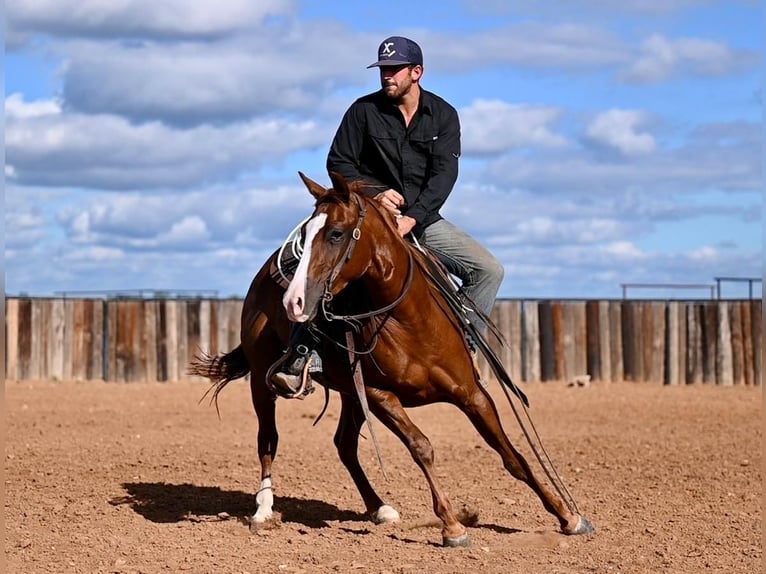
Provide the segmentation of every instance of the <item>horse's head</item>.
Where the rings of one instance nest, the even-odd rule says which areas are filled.
[[[316,315],[319,302],[323,297],[330,298],[341,291],[352,281],[362,276],[370,262],[370,257],[364,255],[368,248],[361,243],[369,242],[369,238],[362,238],[362,224],[367,213],[366,200],[347,184],[343,177],[335,173],[330,174],[334,188],[327,189],[300,173],[301,178],[311,194],[316,198],[316,206],[312,216],[303,228],[303,253],[294,276],[283,297],[283,303],[290,321],[306,322]]]

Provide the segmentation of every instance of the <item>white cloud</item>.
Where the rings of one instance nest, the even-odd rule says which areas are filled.
[[[582,24],[542,24],[534,22],[522,22],[517,24],[497,27],[473,35],[465,34],[456,39],[454,34],[436,34],[425,31],[417,36],[424,51],[426,71],[431,68],[437,71],[464,71],[500,65],[509,65],[520,68],[552,68],[578,70],[597,69],[627,62],[630,53],[621,39],[605,29]]]
[[[463,153],[468,155],[475,154],[497,154],[522,146],[562,147],[566,145],[566,139],[552,131],[551,126],[560,116],[560,110],[552,107],[543,106],[510,104],[499,100],[486,100],[480,99],[475,101],[468,107],[460,110]]]
[[[660,2],[656,0],[622,0],[618,2],[611,0],[547,0],[543,2],[536,0],[484,0],[480,3],[473,0],[462,0],[462,4],[469,10],[482,14],[506,14],[529,13],[557,17],[578,15],[582,17],[583,13],[598,14],[607,13],[611,15],[627,13],[648,15],[653,16],[677,12],[690,7],[714,4],[716,0],[664,0]],[[737,0],[727,0],[736,2]]]
[[[200,216],[196,215],[184,217],[181,221],[175,222],[167,233],[161,235],[159,239],[163,243],[193,244],[205,241],[209,239],[210,235],[205,222]]]
[[[68,109],[90,114],[105,113],[121,115],[136,121],[159,119],[166,123],[188,125],[241,121],[276,112],[315,117],[323,104],[339,87],[361,83],[371,77],[365,70],[373,41],[349,34],[337,24],[319,27],[284,24],[244,37],[234,36],[218,42],[145,42],[138,45],[121,42],[74,41],[60,44],[58,48],[67,63],[62,73],[62,97]],[[325,45],[328,36],[333,38],[332,55],[316,58],[317,47]],[[369,47],[365,52],[358,48],[364,43]]]
[[[633,155],[650,153],[656,149],[656,144],[652,135],[647,133],[639,133],[638,128],[646,122],[646,113],[634,110],[627,110],[614,109],[598,114],[586,129],[586,135],[593,141],[617,150],[626,155]]]
[[[480,183],[491,183],[501,188],[524,189],[559,197],[582,193],[586,197],[598,197],[602,200],[618,197],[627,192],[647,194],[666,201],[671,193],[675,201],[678,194],[690,194],[713,190],[747,191],[760,193],[763,187],[759,132],[760,128],[754,121],[725,124],[712,124],[689,134],[684,146],[657,153],[635,154],[624,159],[607,156],[595,158],[581,150],[566,149],[566,153],[532,154],[525,156],[504,156],[487,162],[480,177]]]
[[[259,26],[267,16],[287,14],[293,11],[295,2],[291,0],[218,0],[214,2],[190,2],[186,0],[50,0],[9,0],[6,4],[7,27],[12,35],[19,36],[32,33],[91,36],[101,37],[119,35],[124,37],[137,36],[177,37],[216,36]]]
[[[322,126],[312,121],[292,122],[286,119],[263,117],[239,124],[222,126],[203,125],[187,129],[177,129],[155,121],[135,124],[114,115],[87,115],[64,112],[50,105],[48,114],[31,114],[23,102],[15,101],[7,110],[5,140],[7,162],[13,166],[16,180],[19,184],[90,187],[105,189],[136,189],[152,187],[197,185],[215,179],[236,179],[241,171],[281,161],[290,153],[326,145],[334,128],[329,125]]]
[[[23,93],[14,93],[6,97],[5,102],[5,115],[14,119],[28,119],[45,116],[57,115],[61,113],[61,106],[57,101],[51,100],[41,100],[29,102],[25,101]]]
[[[715,260],[719,258],[719,252],[715,248],[708,246],[704,246],[689,252],[689,258],[693,260],[700,261],[711,261]]]
[[[126,256],[123,251],[118,248],[99,246],[88,246],[90,247],[80,248],[62,254],[62,260],[70,263],[75,262],[85,262],[90,266],[97,263],[124,261]]]
[[[602,249],[605,253],[616,256],[622,259],[626,259],[635,260],[647,258],[647,254],[645,253],[630,241],[616,241],[604,245]]]
[[[754,65],[758,60],[757,54],[745,51],[736,51],[721,42],[695,38],[668,39],[658,34],[653,34],[644,41],[640,56],[623,74],[623,79],[628,82],[637,83],[657,83],[677,74],[688,75],[718,76],[733,73]]]

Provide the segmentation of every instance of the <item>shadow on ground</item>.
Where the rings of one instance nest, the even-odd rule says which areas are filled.
[[[156,482],[122,483],[127,494],[108,501],[113,505],[129,505],[134,511],[152,522],[161,523],[169,523],[217,517],[224,513],[232,517],[245,518],[256,511],[256,498],[254,494],[233,490],[223,490],[218,487]],[[327,527],[327,521],[367,521],[366,517],[360,513],[344,510],[322,501],[284,496],[275,499],[274,510],[280,513],[282,522],[294,522],[313,528]]]

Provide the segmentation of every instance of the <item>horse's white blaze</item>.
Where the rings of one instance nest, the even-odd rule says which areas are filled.
[[[261,523],[266,521],[272,517],[273,499],[272,483],[270,478],[264,478],[261,483],[260,488],[256,495],[257,510],[253,516],[253,521],[257,523]]]
[[[311,256],[311,247],[314,239],[326,222],[327,215],[323,213],[311,219],[306,225],[306,233],[304,245],[304,250],[293,278],[288,287],[283,297],[283,306],[285,307],[289,320],[296,322],[305,322],[309,317],[305,313],[305,295],[307,272]]]

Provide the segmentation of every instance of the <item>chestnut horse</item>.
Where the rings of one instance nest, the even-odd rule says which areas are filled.
[[[479,382],[461,324],[428,271],[426,257],[398,234],[394,217],[336,174],[330,174],[334,188],[328,189],[299,174],[316,201],[315,211],[303,228],[304,252],[287,290],[273,276],[274,254],[253,280],[243,305],[240,346],[225,355],[197,359],[191,372],[214,380],[214,398],[229,381],[250,374],[252,400],[258,420],[258,450],[261,467],[261,486],[256,497],[258,507],[252,521],[257,524],[271,519],[273,501],[271,469],[277,451],[278,435],[275,420],[275,395],[265,381],[271,365],[281,357],[290,336],[290,322],[336,324],[338,308],[330,307],[344,298],[353,305],[361,301],[369,312],[353,314],[357,327],[350,345],[357,350],[352,366],[345,338],[326,331],[320,351],[323,359],[322,385],[341,394],[341,414],[333,443],[360,493],[371,519],[377,523],[398,521],[399,513],[381,499],[370,483],[357,457],[358,438],[368,410],[403,442],[422,471],[431,490],[434,512],[442,522],[442,541],[445,546],[467,546],[470,542],[465,526],[459,521],[434,469],[434,452],[428,439],[409,417],[404,409],[440,402],[452,403],[466,415],[489,446],[499,454],[506,471],[536,492],[546,510],[555,516],[564,534],[586,534],[594,531],[590,521],[538,479],[504,432],[494,402]],[[353,374],[357,363],[361,370],[364,388],[358,393]]]

